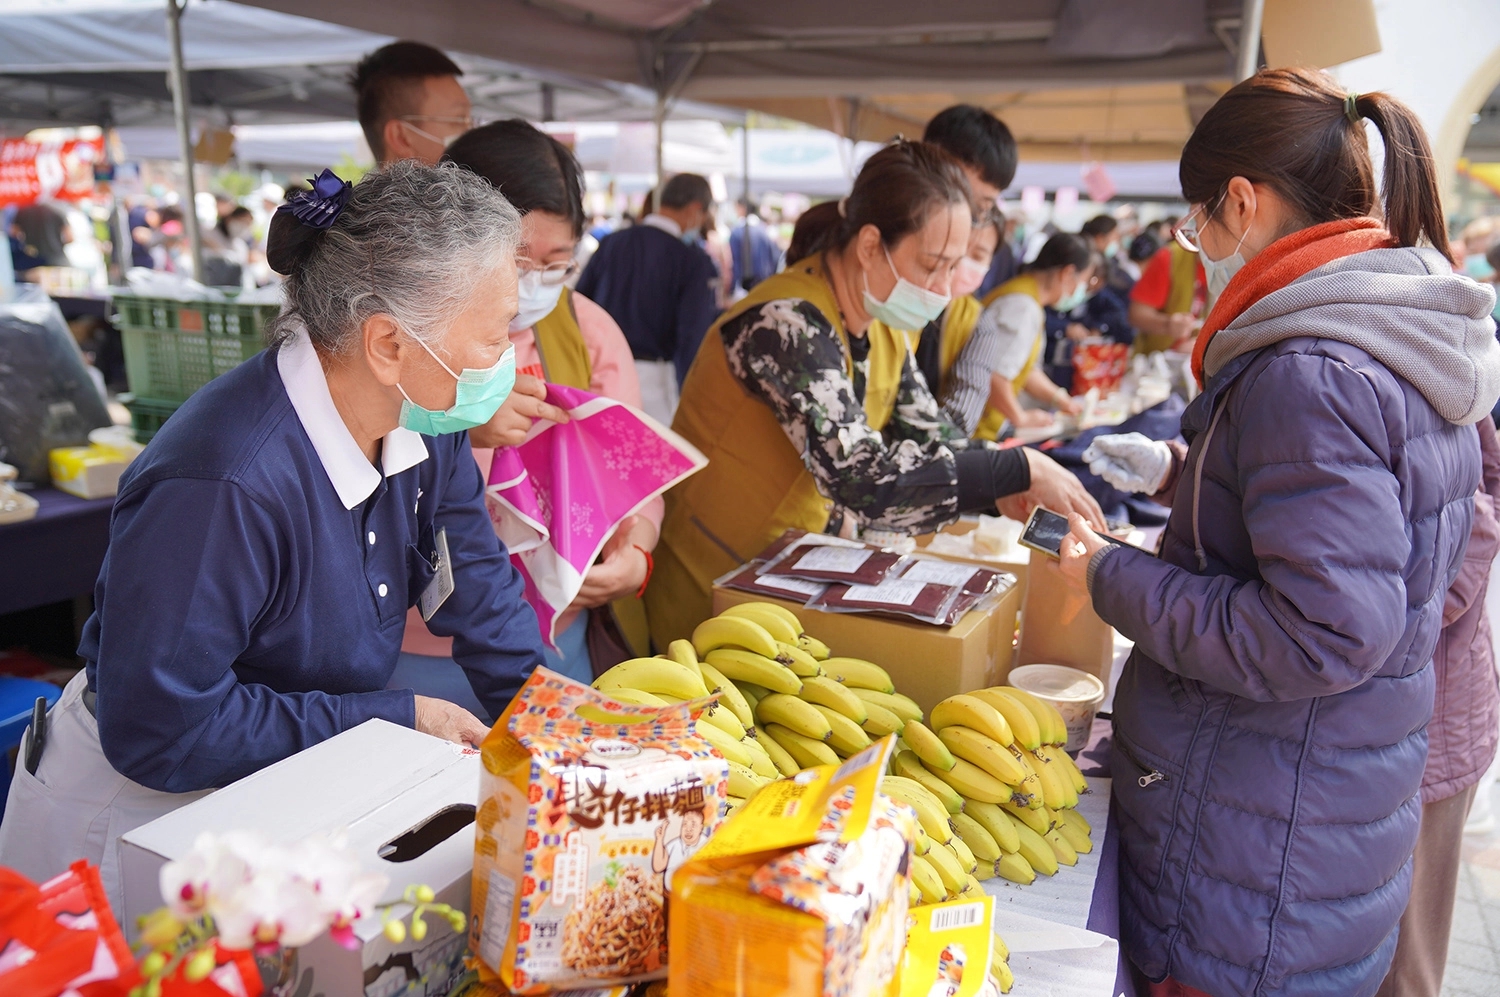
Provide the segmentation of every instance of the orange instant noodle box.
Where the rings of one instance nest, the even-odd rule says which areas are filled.
[[[670,997],[892,997],[899,992],[899,974],[907,924],[909,869],[915,832],[915,814],[877,791],[894,739],[887,737],[837,766],[820,766],[763,787],[731,816],[710,842],[673,877],[669,926],[672,951],[683,954],[670,965]]]
[[[538,667],[480,746],[483,768],[477,815],[470,948],[479,958],[481,980],[498,980],[515,993],[527,995],[664,978],[667,972],[667,885],[671,876],[715,832],[727,797],[727,761],[695,732],[694,719],[711,698],[660,708],[628,706],[580,682]]]

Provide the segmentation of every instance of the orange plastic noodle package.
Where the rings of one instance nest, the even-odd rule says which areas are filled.
[[[669,924],[671,949],[686,956],[670,963],[670,997],[895,997],[906,926],[910,861],[916,818],[910,809],[878,793],[879,781],[895,741],[889,736],[841,764],[806,769],[793,778],[767,784],[741,806],[708,843],[673,877]]]
[[[727,796],[727,761],[695,732],[694,718],[713,697],[659,708],[629,706],[566,676],[538,667],[481,744],[482,774],[477,814],[470,947],[479,959],[481,980],[497,980],[516,994],[528,995],[665,978],[667,970],[667,886],[671,875],[715,833]]]

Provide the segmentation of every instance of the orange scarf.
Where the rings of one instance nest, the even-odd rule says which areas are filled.
[[[1271,243],[1246,264],[1231,280],[1213,307],[1197,339],[1190,364],[1200,387],[1204,384],[1203,364],[1207,346],[1215,334],[1236,319],[1253,304],[1317,268],[1335,260],[1373,249],[1394,247],[1398,244],[1378,219],[1366,216],[1323,223],[1298,231]]]

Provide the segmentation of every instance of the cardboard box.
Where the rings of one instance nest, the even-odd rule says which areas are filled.
[[[1020,638],[1013,661],[1003,671],[1007,676],[1011,667],[1037,663],[1067,665],[1098,676],[1108,690],[1115,652],[1113,628],[1097,615],[1088,596],[1071,586],[1058,569],[1056,560],[1038,552],[1031,552],[1033,562],[1028,572],[1029,581],[1022,605]]]
[[[714,614],[746,601],[768,601],[782,605],[799,616],[807,633],[829,645],[835,655],[862,658],[886,668],[900,692],[914,699],[926,712],[946,697],[999,683],[1010,670],[1017,613],[1021,602],[1019,586],[1010,588],[989,611],[972,611],[951,628],[860,613],[830,613],[804,608],[800,603],[714,586],[713,606]]]
[[[55,488],[88,499],[114,496],[117,491],[119,479],[134,456],[115,448],[92,445],[56,448],[49,451],[49,472]]]
[[[972,557],[930,549],[937,534],[944,534],[955,537],[963,537],[973,532],[979,526],[978,517],[966,517],[932,534],[925,534],[916,538],[917,550],[926,555],[963,563],[969,563],[1012,573],[1016,576],[1020,591],[1024,593],[1029,567],[1029,550],[1012,544],[999,558],[992,558],[976,556]]]
[[[391,879],[381,903],[397,900],[408,885],[427,884],[439,900],[467,912],[470,906],[475,807],[479,789],[480,763],[478,752],[389,722],[373,719],[121,836],[120,857],[124,897],[123,923],[134,938],[136,918],[162,905],[158,873],[164,864],[185,854],[202,831],[256,830],[279,842],[294,842],[316,832],[344,829],[364,868],[383,872]],[[465,939],[440,918],[428,917],[426,939],[392,944],[382,932],[378,916],[355,922],[361,949],[347,951],[325,935],[296,951],[296,984],[287,991],[329,997],[442,997],[462,974]],[[393,916],[411,912],[404,903],[393,909]]]

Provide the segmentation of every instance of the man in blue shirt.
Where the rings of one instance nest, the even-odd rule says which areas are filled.
[[[739,206],[742,221],[733,230],[729,241],[733,262],[733,279],[735,287],[747,291],[779,270],[782,258],[782,250],[771,236],[753,204],[742,201]],[[747,271],[744,259],[748,232],[749,266]]]
[[[713,209],[713,197],[707,180],[695,174],[677,174],[663,188],[660,208],[635,225],[604,237],[580,279],[576,291],[602,306],[621,327],[634,355],[646,413],[669,426],[676,407],[679,390],[704,334],[718,315],[715,293],[718,276],[710,257],[700,248],[684,241],[684,233],[697,233]]]

